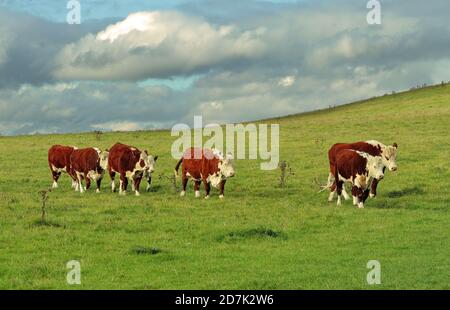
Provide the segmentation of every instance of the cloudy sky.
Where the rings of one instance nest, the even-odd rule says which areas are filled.
[[[368,0],[341,0],[337,1],[303,0],[258,1],[254,0],[149,0],[145,1],[123,0],[81,0],[81,25],[70,25],[66,23],[67,0],[0,0],[0,133],[4,135],[102,130],[132,130],[170,127],[176,123],[192,123],[194,115],[203,115],[205,122],[234,122],[278,116],[312,110],[410,88],[415,85],[437,83],[450,80],[450,2],[446,0],[381,0],[382,25],[369,25],[366,20]]]

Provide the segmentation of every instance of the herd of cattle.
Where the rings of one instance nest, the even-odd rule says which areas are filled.
[[[147,192],[150,188],[152,175],[158,156],[149,155],[146,150],[140,152],[138,148],[119,143],[117,143],[108,150],[102,151],[97,148],[85,148],[81,149],[71,146],[53,145],[48,152],[48,161],[53,180],[52,188],[58,188],[58,180],[62,172],[66,172],[72,179],[72,187],[81,194],[90,188],[91,182],[95,181],[97,187],[96,191],[100,192],[101,183],[106,171],[110,174],[111,182],[111,189],[115,193],[115,177],[117,172],[120,177],[119,194],[126,194],[129,181],[131,181],[132,189],[139,197],[140,182],[144,178],[148,181]],[[189,148],[176,166],[175,174],[177,175],[179,167],[182,163],[182,178],[183,190],[180,195],[184,197],[188,180],[192,179],[195,184],[195,196],[200,197],[199,186],[203,180],[206,194],[205,198],[209,198],[210,184],[220,189],[220,197],[223,198],[226,179],[235,175],[231,154],[223,156],[221,151],[196,148]],[[85,186],[82,185],[85,179]]]
[[[150,188],[151,180],[158,156],[149,155],[146,150],[140,152],[139,148],[117,143],[108,150],[102,151],[97,148],[85,148],[81,149],[71,146],[54,145],[49,149],[48,160],[53,180],[52,188],[58,188],[58,180],[62,172],[66,172],[72,179],[72,187],[81,193],[89,189],[92,181],[96,182],[96,191],[99,192],[102,180],[106,171],[110,174],[111,182],[111,190],[115,192],[115,177],[117,172],[120,177],[119,194],[125,195],[130,180],[134,192],[138,197],[141,180],[145,178],[148,184],[147,192]],[[391,171],[396,171],[397,143],[390,146],[385,145],[377,141],[373,140],[348,144],[340,143],[333,145],[328,152],[330,171],[327,184],[322,190],[330,189],[329,202],[333,200],[335,191],[338,196],[337,205],[341,205],[341,194],[346,200],[350,197],[345,190],[344,183],[349,182],[352,188],[353,204],[363,209],[366,198],[375,196],[378,183],[383,178],[386,167]],[[200,197],[200,186],[202,182],[205,190],[205,198],[209,198],[211,186],[218,188],[220,192],[220,198],[224,198],[224,189],[227,179],[235,175],[235,170],[231,153],[225,155],[215,149],[188,148],[175,166],[175,176],[178,176],[179,167],[182,166],[182,189],[181,196],[185,196],[187,184],[190,178],[194,183],[195,197]],[[86,185],[83,188],[83,179]]]

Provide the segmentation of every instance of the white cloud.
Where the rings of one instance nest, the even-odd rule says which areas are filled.
[[[137,80],[149,78],[163,78],[171,76],[192,74],[214,66],[220,66],[228,62],[253,58],[263,54],[265,47],[261,39],[265,29],[242,30],[233,25],[213,25],[198,17],[189,16],[176,12],[140,12],[129,15],[125,20],[110,26],[95,36],[89,34],[77,42],[67,45],[60,53],[58,57],[58,66],[54,76],[60,79],[128,80]]]
[[[294,75],[290,75],[280,79],[278,83],[278,85],[283,87],[286,88],[287,88],[291,86],[295,83],[295,77]]]
[[[120,131],[134,131],[139,129],[142,128],[142,124],[138,122],[124,121],[121,121],[117,122],[108,122],[99,124],[95,124],[91,125],[92,128],[105,130]]]

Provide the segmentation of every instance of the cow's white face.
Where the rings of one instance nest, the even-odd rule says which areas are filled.
[[[149,155],[151,156],[147,156],[146,165],[148,167],[147,171],[147,175],[151,176],[151,172],[152,174],[155,170],[156,166],[156,161],[158,158],[158,156],[153,157],[155,156]]]
[[[144,151],[140,153],[140,156],[138,161],[135,166],[135,168],[133,173],[134,175],[134,172],[143,172],[147,170],[148,170],[148,155],[146,151]]]
[[[108,166],[108,162],[109,152],[107,151],[101,151],[99,154],[100,162],[100,166],[103,170],[107,170]]]
[[[228,153],[225,158],[221,159],[219,162],[218,167],[220,172],[222,176],[226,178],[233,177],[235,174],[234,164],[231,153]]]
[[[396,156],[397,158],[397,144],[395,143],[391,146],[387,146],[383,149],[382,154],[381,154],[384,166],[385,166],[391,171],[396,171],[397,169]]]
[[[367,166],[369,174],[369,176],[371,176],[378,180],[380,180],[384,177],[384,173],[383,172],[384,166],[382,158],[378,156],[370,156],[367,160]]]

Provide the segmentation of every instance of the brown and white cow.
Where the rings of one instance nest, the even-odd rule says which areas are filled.
[[[120,173],[120,185],[119,194],[124,195],[126,192],[128,184],[128,180],[131,180],[136,196],[140,195],[139,191],[140,183],[145,173],[147,176],[154,172],[156,160],[158,159],[158,155],[154,157],[148,154],[147,150],[141,151],[134,147],[119,143],[117,143],[112,147],[110,148],[108,169],[111,179],[111,188],[114,193],[115,191],[115,174]]]
[[[184,153],[182,158],[177,163],[175,169],[175,176],[178,177],[178,169],[182,163],[182,184],[183,188],[180,196],[185,196],[187,183],[189,178],[193,180],[194,182],[195,197],[200,197],[199,187],[201,182],[203,181],[205,192],[205,199],[209,198],[211,186],[220,189],[220,198],[224,198],[224,189],[227,178],[235,176],[235,171],[231,154],[229,153],[224,157],[220,151],[213,149],[189,148]]]
[[[354,202],[360,208],[364,208],[364,202],[368,194],[369,179],[373,178],[380,181],[384,176],[384,165],[381,158],[378,156],[372,156],[367,153],[350,149],[345,149],[336,154],[334,165],[334,176],[336,184],[336,190],[338,194],[337,206],[341,205],[341,196],[343,189],[344,182],[351,182],[352,186],[352,194],[355,199]]]
[[[72,174],[76,175],[78,183],[78,188],[81,193],[89,189],[92,181],[96,182],[97,187],[96,192],[100,192],[100,188],[103,177],[108,165],[108,159],[109,151],[102,151],[97,148],[84,148],[74,150],[70,158],[71,168]],[[82,180],[85,179],[86,186],[83,190]]]
[[[364,141],[353,143],[338,143],[333,145],[328,152],[329,163],[330,165],[330,170],[327,187],[331,189],[331,192],[329,197],[329,201],[333,200],[335,188],[335,183],[333,182],[335,161],[336,161],[336,155],[342,150],[347,149],[351,149],[367,153],[372,156],[377,156],[381,157],[384,166],[383,173],[387,167],[389,171],[397,171],[397,164],[396,162],[398,145],[395,143],[391,146],[387,146],[375,140],[370,140],[368,141]],[[377,193],[376,191],[378,183],[378,180],[374,179],[369,181],[371,184],[370,197],[374,197]],[[346,201],[349,197],[344,187],[342,192]]]
[[[58,180],[62,172],[66,172],[72,179],[72,188],[76,188],[78,183],[77,182],[76,176],[71,173],[70,164],[70,157],[72,153],[77,147],[58,145],[53,145],[48,152],[48,162],[52,175],[53,182],[52,187],[54,189],[58,187]]]

